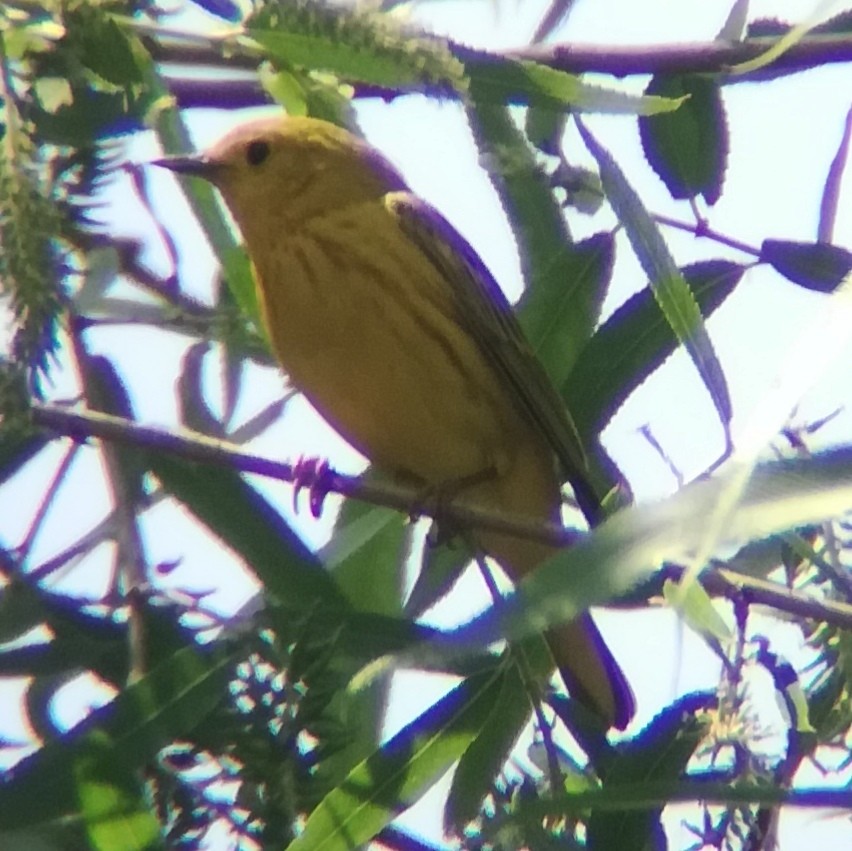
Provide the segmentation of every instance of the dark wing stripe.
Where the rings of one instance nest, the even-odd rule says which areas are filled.
[[[401,227],[448,280],[466,279],[470,286],[459,286],[453,290],[458,301],[459,315],[490,361],[514,390],[522,411],[550,444],[570,478],[587,470],[587,461],[577,429],[549,377],[531,349],[503,292],[474,250],[435,209],[408,193],[392,193],[386,196],[386,205],[397,217]]]

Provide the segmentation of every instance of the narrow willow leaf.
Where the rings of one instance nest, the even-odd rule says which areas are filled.
[[[529,691],[546,680],[552,671],[553,659],[542,638],[535,637],[510,648],[511,663],[502,667],[500,696],[495,703],[493,712],[462,756],[454,775],[445,810],[444,826],[447,833],[460,833],[466,824],[476,818],[484,801],[510,754],[531,714],[533,697]],[[527,676],[520,675],[523,668]]]
[[[638,115],[651,115],[678,109],[683,99],[653,96],[637,96],[585,82],[578,76],[527,60],[519,60],[457,49],[457,54],[464,58],[466,70],[470,78],[470,86],[476,88],[476,97],[483,102],[498,104],[514,104],[563,110],[568,107],[585,112]]]
[[[735,0],[722,27],[716,37],[719,41],[736,42],[741,41],[745,35],[748,18],[750,0]]]
[[[5,781],[0,787],[0,829],[17,829],[79,814],[80,810],[74,767],[90,751],[85,732],[97,729],[109,738],[128,769],[140,767],[168,742],[187,734],[220,703],[231,674],[234,658],[201,653],[195,648],[187,646],[123,691],[111,702],[91,714],[87,719],[6,772]]]
[[[18,579],[14,579],[3,586],[0,590],[0,644],[14,641],[44,622],[45,614],[39,594],[23,581]]]
[[[97,851],[113,851],[118,848],[128,851],[146,851],[160,846],[160,825],[151,808],[139,778],[117,750],[109,737],[98,731],[92,731],[87,737],[87,746],[74,765],[74,775],[82,818],[86,826],[91,847]]]
[[[401,812],[418,800],[460,756],[488,719],[500,694],[500,679],[492,674],[473,677],[458,686],[402,730],[366,760],[354,768],[344,782],[329,793],[309,817],[303,833],[289,847],[290,851],[349,851],[366,843]]]
[[[73,102],[73,94],[68,80],[58,77],[48,77],[35,81],[35,94],[39,103],[47,112],[54,113],[63,106],[70,106]]]
[[[112,16],[105,12],[104,7],[93,4],[79,4],[66,10],[64,18],[68,31],[66,38],[72,45],[83,65],[109,83],[123,88],[142,83],[143,75],[138,56],[131,39]]]
[[[348,499],[338,516],[332,539],[318,554],[326,566],[333,572],[336,582],[356,610],[397,616],[401,611],[400,596],[404,563],[408,553],[405,517],[400,512]]]
[[[304,89],[296,75],[288,69],[277,71],[268,63],[264,63],[259,70],[259,80],[265,91],[279,103],[283,106],[288,116],[304,116],[308,114],[308,107]]]
[[[715,694],[705,695],[690,695],[669,706],[632,740],[622,744],[607,767],[606,783],[602,792],[617,794],[617,787],[663,781],[674,782],[680,778],[693,754],[704,738],[708,723],[696,720],[696,714],[715,701]],[[593,808],[588,824],[589,847],[640,851],[658,845],[651,837],[661,831],[660,817],[663,806],[648,809],[616,811]]]
[[[49,438],[43,434],[31,433],[4,427],[0,429],[0,485],[4,484],[20,470],[48,444]],[[5,412],[0,404],[0,415],[3,419],[3,425],[7,427],[8,423]]]
[[[523,299],[557,303],[561,323],[550,322],[541,302],[532,308],[529,342],[554,384],[560,386],[559,375],[568,375],[585,342],[592,334],[609,279],[606,239],[593,238],[581,249],[573,245],[562,211],[530,147],[512,120],[507,107],[480,101],[478,84],[471,82],[471,105],[467,111],[480,156],[500,197],[516,239],[523,272],[529,292]],[[603,499],[616,482],[601,459],[595,438],[583,446],[575,435],[572,442],[580,447],[584,457],[580,465],[588,469],[588,478],[599,499]],[[571,420],[572,391],[566,391],[569,406],[557,398],[554,403],[558,410],[545,410],[547,431],[557,436],[565,427],[566,410],[570,419],[567,427],[573,434],[576,430]],[[552,391],[547,385],[536,387],[537,406],[542,409]],[[529,394],[532,387],[519,388],[520,395]]]
[[[830,243],[833,238],[838,206],[842,189],[842,180],[848,159],[849,147],[852,140],[852,107],[847,113],[844,130],[835,155],[829,168],[820,204],[820,216],[817,235],[819,243]]]
[[[472,103],[466,111],[482,162],[499,197],[516,240],[522,273],[528,288],[534,290],[543,287],[550,290],[563,286],[573,298],[572,306],[583,320],[575,320],[575,333],[585,325],[578,347],[591,335],[594,317],[590,297],[574,288],[570,275],[570,262],[565,262],[571,239],[562,211],[554,197],[547,178],[523,134],[518,130],[505,106],[497,106],[479,101],[479,85],[473,84],[471,88]],[[557,365],[544,362],[547,371]]]
[[[284,602],[306,607],[322,602],[331,606],[345,605],[341,595],[331,577],[269,502],[234,471],[211,466],[190,463],[162,453],[146,452],[145,457],[150,469],[166,489],[217,537],[239,554],[257,575],[266,588]]]
[[[321,554],[322,560],[331,571],[342,594],[355,612],[398,617],[402,609],[401,592],[407,546],[404,516],[398,512],[353,500],[347,500],[338,516],[333,537]],[[339,785],[354,765],[367,758],[378,745],[381,734],[383,713],[387,705],[391,683],[390,678],[383,678],[372,682],[369,688],[350,690],[338,697],[337,702],[351,729],[360,730],[345,747],[325,761],[321,771],[323,778],[331,785]],[[375,658],[369,653],[375,646],[376,635],[370,635],[366,630],[349,629],[345,640],[347,653],[360,654],[363,660]]]
[[[181,362],[181,370],[177,384],[181,424],[195,431],[220,438],[224,436],[224,429],[222,423],[211,408],[204,390],[203,371],[204,361],[211,349],[209,341],[202,340],[188,348]]]
[[[459,629],[434,643],[439,656],[465,648],[481,647],[499,638],[519,639],[571,619],[592,605],[602,604],[624,595],[666,561],[689,564],[693,550],[705,541],[707,520],[740,474],[740,467],[731,467],[725,474],[691,484],[668,499],[652,505],[633,506],[614,515],[569,549],[560,552],[520,583],[515,594]],[[763,538],[842,515],[852,507],[852,447],[844,447],[803,459],[791,459],[764,463],[755,468],[745,485],[736,510],[728,517],[720,547]]]
[[[686,624],[697,634],[718,642],[724,642],[731,638],[731,631],[707,592],[699,583],[677,583],[668,579],[664,584],[663,595],[665,600],[683,619]]]
[[[260,316],[253,274],[245,249],[239,244],[231,224],[216,196],[216,192],[208,182],[197,178],[180,182],[193,213],[204,230],[210,245],[222,268],[227,286],[240,310],[250,319],[261,336],[265,337]],[[170,154],[185,154],[191,150],[189,131],[156,65],[151,60],[145,69],[145,81],[153,102],[161,104],[147,119],[154,127],[164,152]]]
[[[726,380],[693,294],[670,254],[658,228],[611,154],[591,135],[582,122],[578,121],[578,128],[589,150],[598,162],[606,195],[627,234],[635,253],[648,277],[657,302],[680,343],[684,345],[713,401],[726,432],[732,416],[731,403]]]
[[[529,340],[556,385],[561,386],[571,382],[570,375],[596,323],[602,301],[610,283],[614,259],[614,240],[611,234],[601,232],[576,245],[564,244],[552,263],[561,273],[541,276],[538,285],[525,293],[518,305],[519,318]]]
[[[571,408],[581,434],[586,441],[599,434],[632,392],[644,382],[677,348],[678,340],[649,287],[631,297],[609,317],[597,331],[582,352],[570,377]],[[735,289],[747,267],[724,260],[708,260],[684,267],[682,273],[697,301],[703,317],[709,317]]]
[[[420,571],[405,603],[405,611],[408,616],[416,618],[448,594],[461,574],[465,566],[471,559],[471,554],[459,543],[451,542],[446,545],[425,547],[422,555]]]
[[[773,45],[755,58],[729,68],[728,73],[734,75],[741,75],[755,72],[769,65],[801,41],[812,30],[817,26],[819,22],[831,8],[839,5],[838,0],[824,0],[817,4],[807,18],[781,35]]]

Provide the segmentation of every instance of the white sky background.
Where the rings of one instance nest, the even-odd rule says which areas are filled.
[[[769,83],[724,88],[731,138],[731,156],[722,199],[708,214],[713,228],[757,247],[764,237],[814,240],[821,192],[852,98],[852,77],[846,64]],[[520,276],[514,244],[458,106],[414,97],[359,103],[358,114],[367,138],[403,170],[413,189],[435,205],[475,247],[513,299],[519,294]],[[712,406],[688,358],[678,353],[629,400],[605,432],[605,443],[643,502],[675,491],[676,479],[638,431],[646,423],[687,480],[702,472],[723,450],[723,435]],[[776,274],[759,269],[751,272],[710,323],[712,337],[730,384],[735,414],[734,433],[761,415],[755,406],[779,374],[804,324],[821,314],[826,299],[782,281]],[[715,684],[718,665],[700,641],[665,613],[614,614],[600,619],[617,657],[621,660],[639,698],[638,726],[681,693]],[[723,24],[731,0],[579,0],[558,41],[635,44],[710,40]],[[144,331],[120,327],[98,333],[96,349],[117,358],[129,386],[142,389],[133,397],[140,421],[174,425],[176,405],[175,385],[187,339],[161,333],[153,347]],[[548,3],[506,0],[499,3],[460,1],[427,3],[414,9],[415,20],[456,40],[494,49],[525,44]],[[223,563],[222,550],[164,506],[145,515],[150,563],[187,556],[168,584],[208,587],[211,564]],[[358,471],[357,460],[303,402],[290,406],[284,419],[250,446],[259,455],[291,459],[303,454],[328,458],[342,471]],[[674,203],[642,157],[634,118],[591,116],[589,126],[613,153],[650,209],[690,221],[688,205]],[[0,489],[0,543],[18,543],[60,452],[54,447],[27,472],[26,486]],[[73,512],[55,521],[33,551],[34,563],[58,551],[75,531],[95,523],[106,507],[90,500],[102,491],[88,480],[85,499],[75,499]],[[829,373],[803,400],[797,421],[816,420],[848,402],[848,354],[837,359]],[[805,810],[789,820],[808,824],[808,841],[827,850],[850,846],[849,820],[812,823],[814,814]],[[622,239],[608,309],[614,308],[646,280]],[[679,263],[707,256],[748,259],[668,231],[663,232]],[[807,0],[752,2],[750,15],[799,20],[811,14],[816,6]],[[228,578],[211,602],[228,612],[254,588],[240,570],[222,571]],[[460,584],[439,622],[457,620],[470,610],[472,594],[484,603],[476,577]],[[225,113],[208,110],[193,122],[200,148],[217,138],[234,119]],[[440,836],[435,794],[404,820],[435,840]],[[206,293],[214,269],[211,261],[192,250],[192,269],[185,269],[181,280]],[[170,194],[156,210],[165,227],[182,237],[189,215]],[[329,509],[319,522],[302,515],[301,530],[316,545],[327,540],[334,514]],[[266,402],[282,391],[276,370],[256,370],[253,387]],[[846,410],[819,435],[820,441],[850,441],[852,427]],[[592,220],[572,215],[573,232],[580,237],[615,224],[606,211]],[[838,217],[834,241],[852,248],[852,204],[844,203]],[[397,699],[391,709],[387,730],[399,729],[417,710],[409,700]],[[291,516],[289,488],[282,483],[254,482]],[[93,697],[78,692],[64,709],[69,722]],[[146,140],[132,146],[128,156],[139,162],[157,154]],[[2,718],[0,734],[22,736],[27,731]],[[95,459],[81,464],[80,479],[99,474]],[[399,677],[396,695],[411,693],[411,677]],[[416,675],[418,698],[430,700],[422,675]],[[166,192],[170,177],[151,174],[152,183]],[[115,217],[131,219],[121,208],[125,196],[117,191]],[[101,578],[105,580],[111,554],[103,547]],[[689,844],[689,837],[671,835],[673,849]],[[641,89],[645,77],[614,84]],[[794,658],[799,651],[793,639],[782,649]],[[90,566],[83,581],[90,584],[96,575]],[[575,139],[569,142],[573,154],[583,150]]]

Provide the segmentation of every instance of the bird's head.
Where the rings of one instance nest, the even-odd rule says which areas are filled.
[[[197,155],[169,157],[153,162],[177,173],[205,178],[219,189],[245,235],[262,219],[275,227],[296,226],[300,221],[355,203],[363,203],[393,191],[404,191],[407,187],[397,170],[379,153],[350,132],[323,120],[304,117],[282,117],[278,116],[250,121],[235,128],[207,150]]]

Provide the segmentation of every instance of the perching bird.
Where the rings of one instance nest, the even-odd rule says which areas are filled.
[[[586,460],[577,432],[559,395],[527,343],[503,293],[476,253],[438,212],[411,193],[401,175],[379,152],[350,133],[326,121],[297,117],[254,120],[235,129],[204,154],[157,161],[171,170],[207,179],[219,189],[242,232],[255,273],[262,316],[276,355],[291,379],[329,423],[379,469],[440,492],[441,487],[487,509],[534,520],[560,521],[560,482],[566,477],[588,517],[600,506],[585,477]],[[635,712],[632,691],[589,615],[547,631],[551,651],[570,692],[608,725],[624,728]],[[518,581],[555,552],[544,543],[479,529],[474,541]]]

